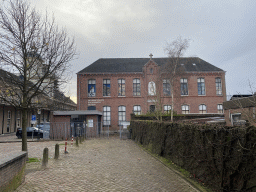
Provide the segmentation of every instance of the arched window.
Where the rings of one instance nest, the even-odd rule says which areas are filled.
[[[206,105],[205,104],[201,104],[200,106],[199,104],[199,113],[201,114],[205,114],[206,112]]]

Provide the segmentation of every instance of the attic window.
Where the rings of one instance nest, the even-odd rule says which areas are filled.
[[[184,64],[179,64],[182,66],[184,66]]]
[[[153,68],[150,68],[150,73],[153,74]]]
[[[193,62],[193,66],[196,66],[195,62],[194,64]]]

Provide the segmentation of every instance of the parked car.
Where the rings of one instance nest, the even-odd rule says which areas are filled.
[[[43,131],[43,139],[49,139],[50,137],[48,136],[50,136],[49,132],[50,134],[50,122],[45,122],[41,123],[38,125],[37,126],[39,129]]]
[[[28,127],[26,128],[27,134],[28,137],[32,137],[33,134],[33,137],[37,137],[39,132],[40,138],[43,138],[43,131],[40,129],[36,127]],[[16,135],[18,138],[22,138],[22,128],[18,128],[16,134]]]

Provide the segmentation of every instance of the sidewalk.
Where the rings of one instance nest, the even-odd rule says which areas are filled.
[[[128,191],[126,192],[140,191],[145,192],[150,191],[154,192],[159,191],[180,191],[184,192],[197,191],[188,183],[158,161],[140,148],[131,140],[121,140],[115,137],[108,139],[95,139],[87,140],[78,147],[68,148],[69,153],[65,155],[62,150],[59,160],[50,159],[48,167],[43,170],[29,172],[26,176],[25,183],[16,190],[21,192],[25,191],[100,191],[104,192],[111,191]],[[27,167],[31,167],[33,164],[29,163]]]

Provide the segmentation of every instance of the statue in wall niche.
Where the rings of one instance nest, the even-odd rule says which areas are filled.
[[[152,81],[148,83],[148,95],[156,95],[156,87],[154,82]]]

